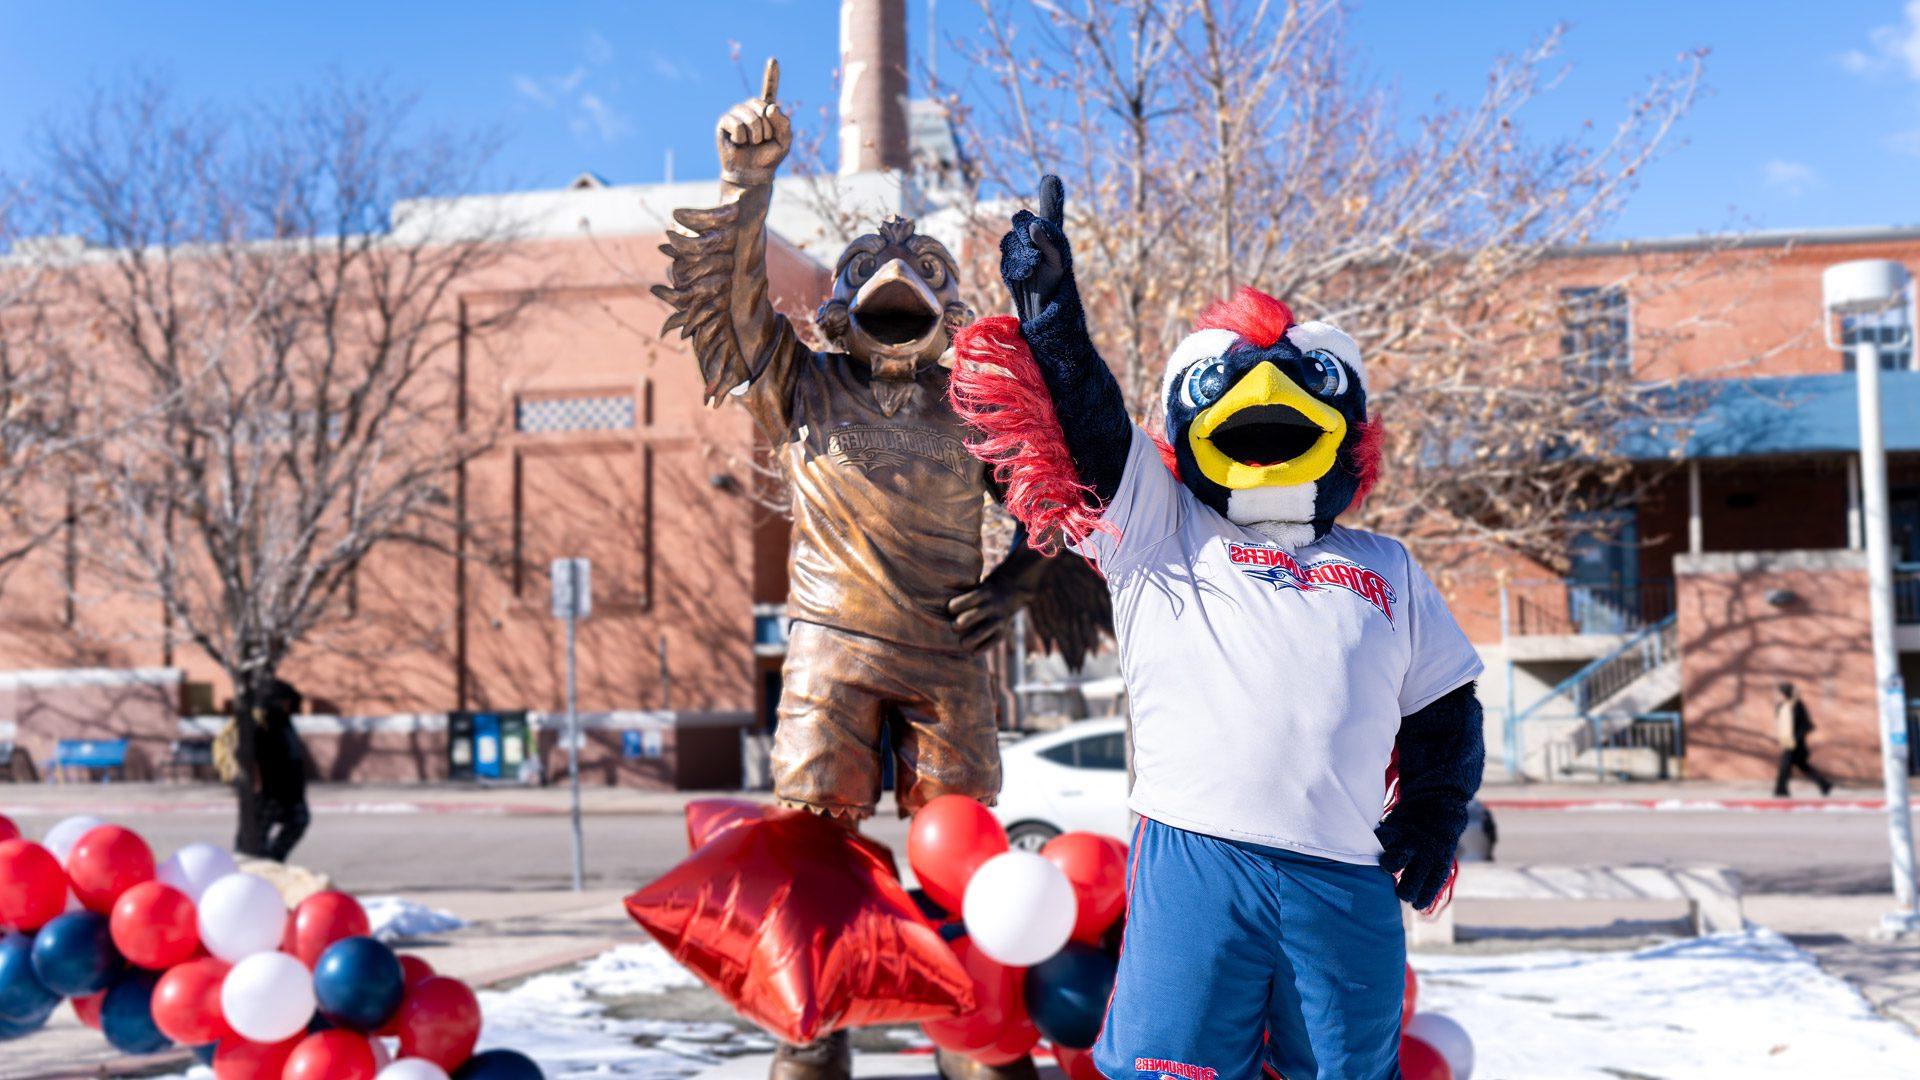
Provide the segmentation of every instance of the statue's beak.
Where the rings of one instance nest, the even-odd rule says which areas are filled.
[[[895,258],[884,265],[859,289],[850,306],[850,317],[869,338],[883,346],[893,347],[913,345],[925,341],[939,330],[943,305],[917,272],[904,260]]]

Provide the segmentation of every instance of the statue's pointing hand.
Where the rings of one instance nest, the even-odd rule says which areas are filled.
[[[722,116],[716,127],[716,141],[723,175],[726,179],[743,184],[770,183],[776,168],[788,154],[793,140],[790,119],[776,102],[778,66],[770,60],[763,95],[739,103]]]
[[[1052,302],[1071,277],[1071,252],[1064,230],[1064,187],[1058,175],[1046,174],[1040,180],[1036,201],[1039,213],[1024,208],[1013,216],[1011,229],[1001,240],[1001,274],[1014,300],[1016,311],[1023,322],[1034,320]]]

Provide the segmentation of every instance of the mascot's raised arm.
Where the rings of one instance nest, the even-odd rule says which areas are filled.
[[[1075,278],[1059,179],[1042,179],[1037,212],[1020,210],[1002,241],[1002,273],[1017,315],[983,319],[956,337],[955,408],[975,430],[969,446],[996,471],[1010,509],[1037,535],[1058,535],[1101,568],[1111,594],[1132,716],[1136,859],[1117,988],[1094,1058],[1104,1076],[1259,1076],[1266,1065],[1290,1078],[1395,1076],[1405,951],[1397,897],[1423,909],[1441,903],[1484,760],[1481,713],[1472,685],[1482,665],[1435,587],[1398,541],[1341,526],[1337,519],[1371,484],[1380,461],[1378,428],[1367,415],[1367,372],[1356,341],[1327,322],[1296,322],[1285,303],[1249,288],[1207,310],[1168,360],[1158,403],[1164,435],[1159,441],[1131,421],[1120,387],[1092,344]]]

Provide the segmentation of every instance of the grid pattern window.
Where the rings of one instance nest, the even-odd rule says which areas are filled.
[[[635,427],[636,413],[635,397],[630,394],[600,394],[557,397],[526,398],[518,401],[516,407],[516,431],[521,434],[538,435],[631,430]]]
[[[1855,371],[1857,351],[1853,346],[1870,341],[1879,346],[1879,365],[1882,370],[1898,371],[1914,369],[1914,352],[1911,330],[1911,316],[1909,306],[1901,305],[1873,312],[1845,315],[1841,319],[1841,337],[1845,371]]]
[[[1561,353],[1570,370],[1596,377],[1629,377],[1632,370],[1631,340],[1628,293],[1623,286],[1582,286],[1562,289],[1560,293],[1562,329]]]

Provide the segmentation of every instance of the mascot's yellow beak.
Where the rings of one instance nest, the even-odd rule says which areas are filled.
[[[1270,362],[1262,361],[1210,406],[1196,415],[1189,426],[1188,440],[1199,469],[1213,482],[1232,491],[1315,482],[1332,468],[1348,425],[1343,415],[1332,406],[1312,396]]]

